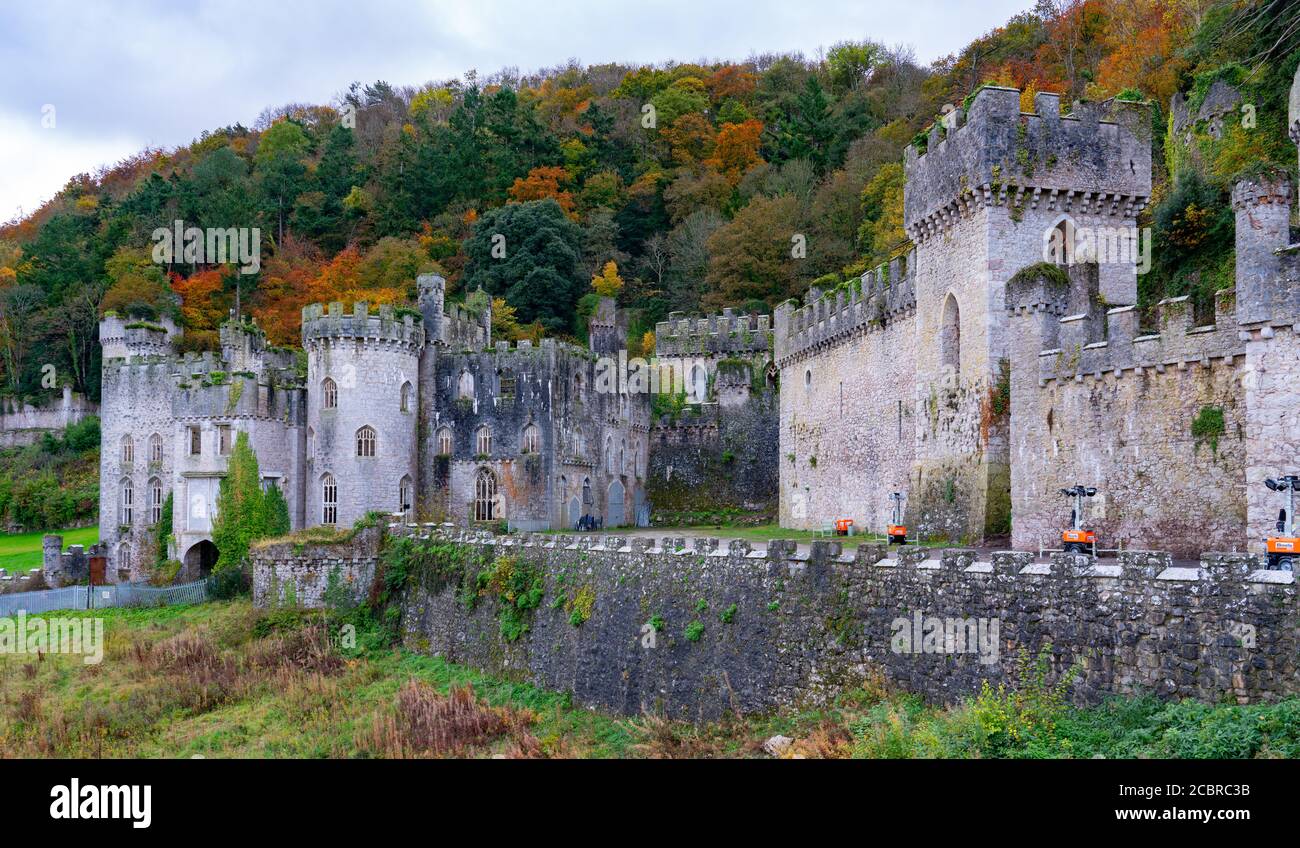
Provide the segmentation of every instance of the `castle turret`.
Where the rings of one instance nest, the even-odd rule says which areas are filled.
[[[417,277],[418,307],[423,317],[427,338],[436,341],[444,341],[443,322],[446,280],[438,274],[425,274]]]
[[[321,304],[304,308],[302,331],[308,362],[307,525],[326,524],[347,526],[370,511],[390,513],[412,509],[416,478],[419,358],[426,339],[426,325],[409,313],[399,317],[391,306],[380,306],[377,315],[370,314],[368,304],[360,301],[347,313],[342,303],[334,302],[326,310]]]
[[[1270,320],[1273,316],[1293,314],[1300,303],[1300,294],[1294,274],[1294,261],[1280,252],[1290,241],[1291,186],[1284,176],[1263,176],[1237,183],[1232,191],[1232,204],[1236,219],[1236,284],[1238,321],[1246,324]]]
[[[594,353],[610,356],[616,356],[620,350],[626,348],[627,336],[627,327],[626,314],[618,309],[615,299],[607,297],[601,297],[589,320],[589,347]]]
[[[135,318],[125,318],[109,311],[99,322],[100,337],[103,359],[125,359],[148,356],[165,356],[173,352],[173,342],[181,337],[181,331],[170,317],[164,316],[155,321]]]

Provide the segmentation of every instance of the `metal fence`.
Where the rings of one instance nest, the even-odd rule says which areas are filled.
[[[62,610],[81,610],[120,607],[155,607],[178,604],[195,604],[209,600],[208,583],[204,580],[165,588],[133,583],[91,587],[76,586],[57,589],[0,595],[0,616],[12,616],[21,611],[31,614]]]

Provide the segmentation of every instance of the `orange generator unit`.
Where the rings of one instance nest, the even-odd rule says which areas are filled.
[[[1295,493],[1300,487],[1300,476],[1290,475],[1281,477],[1265,479],[1265,485],[1271,491],[1287,493],[1287,506],[1280,511],[1276,527],[1278,535],[1266,537],[1266,546],[1267,568],[1275,570],[1293,571],[1300,554],[1300,539],[1295,535],[1294,518],[1294,501]]]
[[[1093,497],[1098,493],[1096,488],[1077,485],[1070,488],[1064,488],[1059,491],[1064,496],[1074,498],[1075,503],[1072,509],[1070,527],[1062,532],[1063,551],[1069,553],[1090,553],[1096,556],[1096,532],[1082,527],[1082,505],[1084,497]]]

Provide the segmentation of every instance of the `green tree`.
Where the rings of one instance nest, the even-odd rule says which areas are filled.
[[[273,484],[268,486],[264,494],[264,511],[266,518],[266,531],[268,536],[278,536],[288,533],[291,527],[287,501],[285,497],[278,486]]]
[[[538,320],[551,332],[568,332],[573,323],[575,304],[587,287],[579,272],[583,231],[565,214],[554,198],[519,204],[509,204],[490,211],[481,217],[464,246],[468,260],[463,286],[466,291],[481,287],[494,296],[504,297],[516,310],[522,324]]]
[[[267,514],[267,499],[261,488],[260,472],[256,455],[250,445],[247,433],[239,432],[228,462],[226,474],[220,483],[216,518],[213,523],[212,536],[220,555],[213,569],[214,573],[240,568],[246,559],[252,542],[270,535],[270,525]]]

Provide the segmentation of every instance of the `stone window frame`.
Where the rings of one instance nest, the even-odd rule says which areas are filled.
[[[372,426],[367,424],[357,429],[355,436],[356,454],[357,458],[373,458],[377,456],[377,430]]]
[[[119,486],[119,526],[129,526],[133,524],[134,510],[134,487],[132,479],[128,477],[121,479]]]
[[[955,374],[961,374],[961,307],[955,291],[949,290],[943,301],[940,314],[938,338],[939,358],[940,368],[945,370],[951,368]]]
[[[327,471],[320,477],[322,500],[321,522],[326,525],[336,525],[338,520],[338,490],[337,479],[332,473]]]
[[[495,473],[487,467],[480,467],[475,473],[475,497],[473,503],[473,520],[477,522],[496,521],[499,517],[495,515],[498,484]]]
[[[488,424],[483,424],[476,429],[475,436],[476,456],[490,456],[492,452],[492,433],[491,428]]]
[[[449,426],[443,425],[436,431],[436,445],[439,456],[452,456],[453,448],[454,443],[452,430]]]
[[[321,385],[322,395],[322,410],[328,410],[338,409],[338,394],[337,383],[330,377],[325,377],[322,381]]]
[[[405,381],[400,388],[400,412],[405,413],[410,413],[412,406],[411,402],[412,398],[412,383],[409,381]]]
[[[162,480],[157,477],[153,477],[148,482],[150,497],[149,509],[150,521],[150,525],[157,525],[161,520],[162,507],[164,498]]]
[[[216,424],[217,436],[217,449],[218,456],[229,456],[233,450],[234,436],[233,427],[229,424]]]
[[[498,398],[503,401],[514,402],[517,392],[517,380],[512,371],[505,369],[498,373]]]
[[[475,381],[473,373],[466,369],[462,369],[457,384],[457,398],[461,400],[473,400],[475,396]]]
[[[535,423],[529,423],[524,427],[521,437],[521,453],[526,454],[533,454],[540,453],[540,431]]]
[[[189,438],[189,456],[202,456],[202,428],[198,425],[189,425],[187,429]]]
[[[399,497],[399,513],[405,516],[409,517],[413,508],[413,483],[410,475],[404,475],[399,481],[398,491]]]
[[[134,461],[134,440],[129,434],[123,436],[120,441],[120,459],[122,465],[131,465]]]
[[[163,444],[161,435],[155,432],[149,436],[149,462],[154,463],[161,463],[163,460]]]

